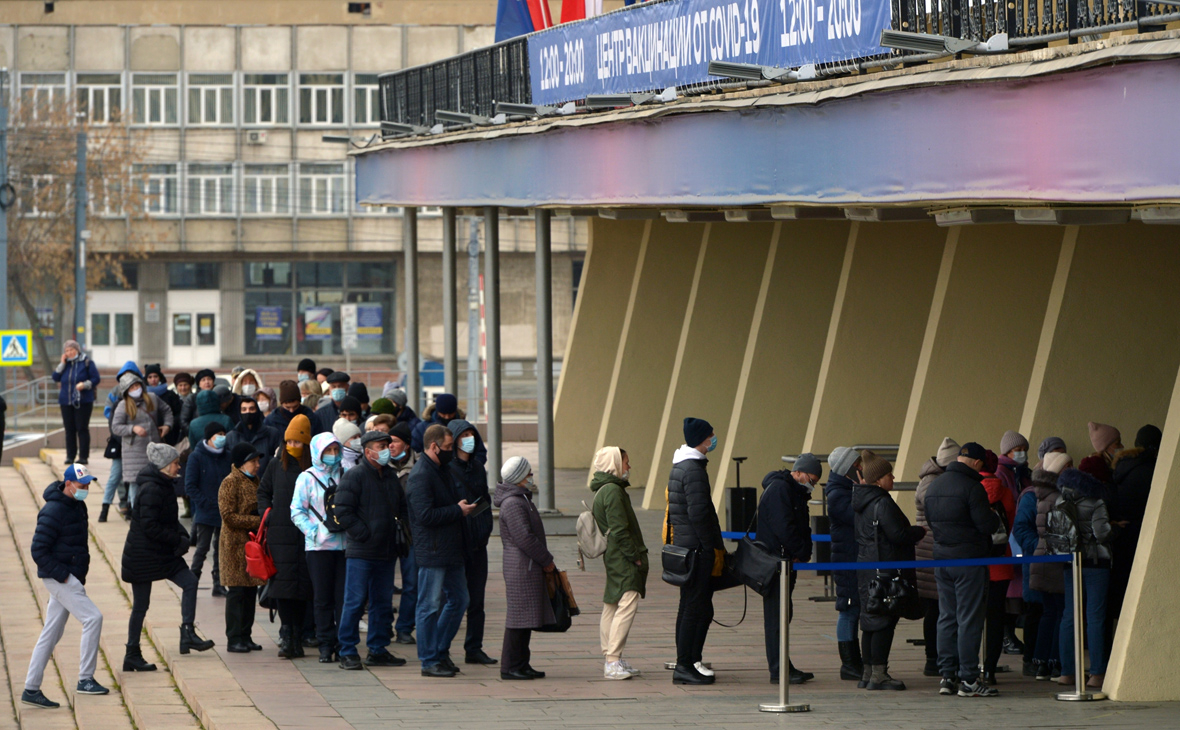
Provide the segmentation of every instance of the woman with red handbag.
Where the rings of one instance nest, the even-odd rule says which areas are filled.
[[[260,530],[261,520],[258,514],[258,490],[260,466],[260,455],[251,444],[243,442],[236,445],[231,454],[232,470],[222,483],[219,492],[218,501],[222,522],[219,549],[221,557],[221,581],[228,591],[226,599],[226,632],[229,651],[237,653],[249,652],[253,643],[251,636],[254,620],[257,590],[265,582],[251,576],[247,569],[245,546],[251,539],[251,533]]]

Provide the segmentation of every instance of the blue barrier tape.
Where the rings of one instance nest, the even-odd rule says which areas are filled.
[[[722,534],[723,539],[730,540],[740,540],[745,534],[749,534],[752,539],[756,539],[756,533],[728,532],[723,531]],[[812,534],[812,542],[831,542],[831,536],[827,534]]]
[[[861,563],[853,562],[829,563],[793,563],[794,570],[833,571],[860,570],[893,570],[911,568],[959,567],[1001,565],[1018,565],[1038,563],[1071,563],[1073,558],[1069,555],[1046,555],[1042,556],[1008,557],[912,561],[897,561]]]

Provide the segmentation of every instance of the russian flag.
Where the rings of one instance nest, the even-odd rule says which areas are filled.
[[[563,0],[560,23],[564,23],[581,20],[602,14],[602,0]]]
[[[497,13],[495,41],[499,42],[551,27],[553,23],[547,0],[499,0]]]

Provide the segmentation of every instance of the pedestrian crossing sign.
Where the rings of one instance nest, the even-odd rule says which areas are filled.
[[[27,366],[32,365],[31,330],[1,330],[0,335],[0,366],[6,367]]]

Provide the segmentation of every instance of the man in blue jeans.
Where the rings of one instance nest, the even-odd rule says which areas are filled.
[[[380,431],[369,431],[361,437],[362,457],[342,478],[335,497],[335,513],[346,534],[346,572],[344,600],[338,632],[340,667],[347,670],[358,670],[363,667],[356,647],[359,642],[359,622],[367,598],[369,608],[366,664],[370,666],[402,666],[407,661],[387,651],[392,637],[392,606],[395,559],[406,543],[399,536],[406,512],[406,501],[394,467],[391,463],[390,436]]]
[[[423,677],[453,677],[460,671],[450,658],[449,651],[469,603],[465,571],[466,540],[463,526],[465,517],[478,507],[461,499],[448,467],[453,455],[454,436],[444,425],[432,424],[423,435],[423,457],[415,464],[408,481],[410,515],[415,548],[415,559],[418,565],[417,646]]]
[[[396,634],[395,638],[396,644],[411,645],[416,643],[413,633],[416,627],[417,591],[417,567],[414,548],[412,544],[407,554],[399,559],[402,587],[397,621],[395,625]],[[395,468],[404,493],[407,493],[409,476],[418,458],[411,448],[411,429],[407,423],[396,423],[390,431],[391,465]]]

